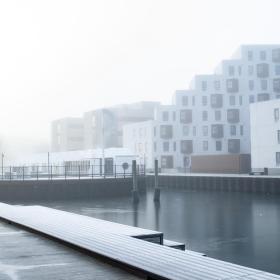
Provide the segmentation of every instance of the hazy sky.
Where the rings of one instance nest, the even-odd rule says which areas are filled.
[[[269,43],[280,43],[279,20],[280,0],[145,0],[68,0],[28,1],[0,0],[0,130],[0,134],[18,139],[30,137],[35,141],[49,138],[49,124],[51,120],[67,116],[79,116],[85,111],[104,106],[143,100],[158,100],[164,103],[170,103],[173,92],[177,89],[188,88],[189,81],[196,74],[211,73],[213,69],[222,59],[229,58],[240,44]]]

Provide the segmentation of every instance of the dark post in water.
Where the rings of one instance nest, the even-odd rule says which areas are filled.
[[[158,177],[158,161],[156,158],[154,165],[155,171],[154,169],[155,177],[155,184],[154,197],[154,201],[158,202],[159,200],[160,202],[160,191]]]
[[[133,160],[132,163],[132,170],[133,186],[132,194],[133,202],[135,203],[139,202],[139,197],[137,181],[137,171],[136,160]]]

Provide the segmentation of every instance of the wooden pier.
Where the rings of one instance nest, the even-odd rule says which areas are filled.
[[[207,257],[200,254],[187,251],[178,250],[160,245],[163,241],[163,237],[162,233],[148,230],[125,226],[67,212],[39,206],[16,206],[0,203],[0,217],[4,220],[18,225],[22,227],[50,237],[63,243],[90,253],[101,256],[116,264],[126,267],[150,279],[195,280],[239,280],[243,279],[254,280],[280,280],[280,276],[258,270],[245,267]],[[158,239],[160,241],[155,243],[144,241],[147,236],[154,241]]]

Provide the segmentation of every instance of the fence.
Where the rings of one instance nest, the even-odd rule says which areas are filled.
[[[119,165],[108,165],[82,165],[74,166],[62,165],[64,166],[57,165],[53,165],[45,166],[47,165],[19,166],[6,166],[2,167],[1,172],[1,179],[6,181],[23,180],[57,180],[61,179],[65,180],[70,179],[79,179],[77,180],[85,179],[108,178],[127,178],[132,177],[132,165],[127,164]],[[145,171],[145,165],[137,165],[137,176],[145,176],[146,170]]]

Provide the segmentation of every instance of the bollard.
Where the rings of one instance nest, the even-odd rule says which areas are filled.
[[[154,196],[154,200],[155,202],[159,202],[160,200],[160,191],[158,177],[158,160],[155,160],[154,164],[155,170],[154,169],[155,177],[155,182],[154,180],[155,185]]]
[[[137,181],[137,173],[136,160],[133,160],[132,163],[132,172],[133,186],[132,195],[133,203],[138,203],[139,201],[139,197]]]

